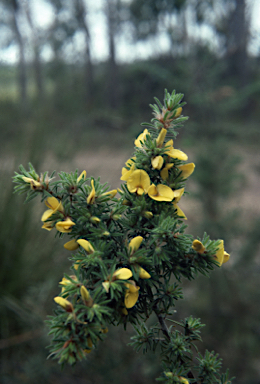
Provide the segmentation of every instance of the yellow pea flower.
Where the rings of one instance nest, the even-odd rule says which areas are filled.
[[[58,231],[62,233],[67,233],[71,232],[72,228],[75,224],[70,218],[66,218],[65,220],[57,222],[55,226]]]
[[[137,195],[141,195],[145,193],[146,194],[149,188],[150,184],[150,178],[146,171],[138,169],[138,170],[133,171],[129,178],[127,180],[127,187],[130,193],[137,193]]]
[[[54,225],[54,222],[50,221],[49,221],[45,223],[44,223],[41,228],[45,229],[49,231],[53,229]]]
[[[68,312],[73,312],[73,308],[74,309],[72,304],[67,300],[59,296],[58,296],[54,298],[54,301],[64,309]]]
[[[116,280],[127,280],[132,277],[132,272],[130,269],[126,268],[118,268],[113,274],[111,280],[109,275],[107,279],[102,284],[104,288],[107,293],[109,292],[109,288],[112,282]]]
[[[128,246],[128,248],[132,255],[136,250],[138,250],[143,240],[143,237],[141,236],[137,236],[133,238],[130,242]]]
[[[65,287],[70,285],[73,283],[70,280],[64,277],[61,279],[63,280],[58,283],[63,286],[61,292],[63,293],[65,291]],[[78,281],[76,276],[75,275],[71,275],[70,278],[76,282]]]
[[[165,145],[165,147],[167,150],[165,153],[172,158],[185,161],[188,160],[188,156],[183,152],[180,150],[174,148],[173,145],[173,140],[169,140]]]
[[[130,281],[130,282],[125,284],[125,285],[127,289],[125,295],[124,303],[126,308],[132,308],[136,303],[138,299],[140,286],[139,288],[134,281]]]
[[[87,302],[89,301],[91,297],[89,291],[85,288],[86,287],[82,285],[80,289],[81,296],[83,300]]]
[[[134,143],[136,147],[137,147],[141,148],[142,146],[141,141],[144,142],[144,141],[148,134],[149,136],[150,134],[146,128],[137,138]]]
[[[177,108],[174,118],[175,120],[177,118],[181,115],[182,111],[182,107],[178,107],[180,108]]]
[[[151,278],[151,275],[143,268],[139,266],[139,277],[142,279],[147,279]]]
[[[92,189],[88,197],[87,198],[87,203],[89,204],[93,204],[95,200],[95,192],[94,181],[92,178],[91,183]]]
[[[42,187],[42,186],[41,182],[35,180],[35,179],[24,176],[22,178],[25,182],[30,183],[30,186],[32,190],[34,190],[41,189]]]
[[[114,189],[114,190],[109,191],[102,194],[101,196],[109,196],[111,199],[114,198],[118,191],[116,190],[118,189]]]
[[[157,147],[160,147],[158,148],[162,147],[167,131],[165,128],[162,128],[156,140]]]
[[[84,248],[88,254],[92,254],[94,252],[94,248],[93,247],[89,241],[84,239],[78,239],[77,242],[80,246]]]
[[[186,179],[193,173],[195,168],[195,164],[193,163],[189,163],[187,164],[181,165],[177,167],[181,172],[181,177],[185,179]]]
[[[77,179],[77,183],[80,183],[78,182],[82,179],[86,180],[86,176],[87,174],[85,170],[83,171],[82,171],[80,175],[79,175]]]
[[[230,256],[227,252],[224,251],[224,242],[222,239],[221,241],[215,256],[214,257],[218,262],[220,266],[224,263],[225,263],[229,260]]]
[[[174,164],[172,163],[167,163],[163,169],[161,170],[160,175],[161,177],[164,181],[168,179],[169,175],[169,174],[168,170],[174,166]]]
[[[184,218],[186,220],[187,218],[183,211],[181,209],[177,204],[180,200],[184,192],[184,188],[180,188],[182,189],[175,190],[174,193],[174,200],[173,205],[174,207],[177,211],[177,215],[180,217]]]
[[[164,161],[163,157],[161,156],[157,156],[151,160],[152,167],[155,169],[161,170],[160,169],[162,168]]]
[[[64,244],[64,248],[68,250],[73,251],[77,249],[78,247],[79,249],[79,243],[78,245],[77,240],[73,239],[68,242]]]
[[[197,239],[193,241],[192,245],[192,249],[193,249],[197,252],[201,254],[203,254],[205,252],[205,248],[203,244],[198,240]]]
[[[151,199],[158,201],[172,201],[174,197],[174,191],[169,187],[165,185],[161,184],[158,184],[156,187],[153,183],[149,188],[148,190],[148,194]]]
[[[43,222],[49,219],[52,215],[58,211],[62,213],[64,213],[64,209],[62,205],[62,202],[57,199],[54,197],[49,197],[45,200],[45,204],[49,209],[44,212],[41,218],[41,222],[42,220]]]
[[[130,169],[128,170],[127,168],[123,167],[122,169],[122,173],[121,180],[126,181],[127,181],[129,177],[133,172],[135,169],[135,161],[136,157],[135,157],[128,159],[125,163]]]

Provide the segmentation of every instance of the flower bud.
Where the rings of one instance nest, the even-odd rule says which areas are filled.
[[[58,296],[54,298],[54,301],[64,309],[68,312],[73,312],[73,308],[74,309],[72,304],[67,300],[62,297]]]

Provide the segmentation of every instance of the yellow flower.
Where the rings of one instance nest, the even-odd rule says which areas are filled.
[[[148,174],[143,170],[138,169],[138,170],[133,171],[127,181],[127,187],[129,191],[129,192],[134,193],[136,192],[139,196],[147,192],[150,185],[150,178]]]
[[[174,191],[169,187],[165,185],[161,184],[158,184],[156,187],[153,183],[149,188],[148,190],[148,194],[151,199],[158,201],[172,201],[174,197]]]
[[[77,243],[85,249],[88,254],[92,254],[94,251],[94,249],[90,242],[84,239],[79,239],[78,238]]]
[[[177,214],[179,217],[183,217],[185,220],[187,219],[184,213],[181,209],[177,204],[180,200],[184,192],[184,188],[180,188],[182,189],[175,190],[174,193],[174,200],[173,205],[176,210],[177,210]]]
[[[62,205],[61,201],[60,201],[54,197],[49,197],[45,200],[45,204],[49,209],[44,212],[42,216],[41,221],[45,221],[49,219],[52,215],[58,211],[62,213],[64,213],[64,209]]]
[[[79,243],[78,245],[77,240],[73,239],[68,242],[64,244],[64,248],[68,250],[73,251],[77,249],[78,247],[79,249]]]
[[[122,169],[122,173],[121,180],[126,181],[133,172],[135,169],[135,161],[136,157],[133,157],[129,159],[124,163],[131,168],[128,170],[127,168],[123,167]]]
[[[158,148],[162,147],[167,131],[165,128],[162,128],[156,140],[157,147],[160,147]]]
[[[44,223],[41,228],[45,229],[49,231],[53,229],[54,225],[54,222],[50,221],[49,221],[45,223]]]
[[[189,384],[189,382],[186,378],[182,377],[179,377],[180,383],[185,384]]]
[[[127,289],[125,295],[124,303],[126,308],[132,308],[136,303],[138,299],[140,286],[139,288],[134,281],[130,281],[130,282],[125,284],[125,285]]]
[[[225,263],[229,260],[230,256],[227,252],[224,251],[224,241],[222,240],[220,240],[220,244],[217,251],[215,256],[214,257],[218,262],[220,266],[224,263]]]
[[[91,297],[89,291],[85,288],[86,287],[82,285],[80,289],[81,296],[84,301],[89,301],[89,300]]]
[[[180,150],[175,149],[173,146],[173,140],[169,140],[165,145],[166,151],[165,153],[172,158],[185,161],[188,160],[188,156],[183,152]]]
[[[174,166],[174,164],[172,163],[167,163],[163,169],[161,170],[160,175],[163,180],[167,180],[169,175],[169,174],[168,170]]]
[[[151,278],[151,276],[146,270],[139,266],[139,277],[142,279],[147,279]]]
[[[205,248],[203,244],[198,240],[194,240],[192,244],[192,249],[193,249],[197,252],[201,254],[203,254],[205,252]]]
[[[195,164],[193,163],[189,163],[187,164],[181,165],[177,167],[181,172],[181,176],[183,179],[187,179],[193,172],[195,168]]]
[[[58,283],[63,286],[61,292],[63,293],[65,291],[65,287],[73,284],[70,280],[64,277],[61,279],[63,280]],[[78,282],[77,277],[75,275],[71,275],[70,278],[76,282]]]
[[[86,180],[86,176],[87,174],[85,170],[83,171],[82,172],[82,173],[78,176],[77,181],[78,184],[80,180],[81,182],[81,178],[82,179]]]
[[[143,143],[146,138],[147,135],[151,135],[150,134],[146,128],[137,138],[134,143],[136,147],[137,147],[141,148],[142,146],[141,142]]]
[[[133,238],[130,242],[128,246],[128,248],[132,255],[136,250],[138,250],[143,240],[143,237],[141,236],[137,236]]]
[[[154,157],[151,161],[152,166],[155,170],[156,169],[160,170],[162,168],[164,160],[162,156],[158,156]]]
[[[114,190],[109,191],[102,194],[101,196],[109,196],[111,199],[114,198],[118,191],[116,190],[118,189],[114,189]]]
[[[55,226],[58,231],[63,233],[67,233],[71,232],[72,228],[75,224],[71,219],[67,217],[65,220],[57,222]]]
[[[102,284],[107,293],[109,292],[109,288],[112,282],[116,280],[128,280],[131,276],[132,278],[132,272],[130,269],[126,268],[118,268],[113,274],[111,279],[109,275],[107,279]]]
[[[47,220],[55,213],[58,211],[62,213],[64,213],[64,209],[62,205],[61,201],[60,201],[54,197],[49,197],[45,200],[45,204],[49,209],[44,212],[41,218],[41,222],[42,220],[44,223],[42,227],[43,228],[50,231],[54,226],[54,222],[50,221],[45,222]]]
[[[182,107],[178,107],[180,108],[177,108],[174,118],[176,119],[177,118],[181,115],[182,111]]]
[[[35,180],[35,179],[23,176],[22,178],[25,182],[30,183],[30,186],[32,190],[42,189],[40,188],[42,188],[42,186],[41,182]]]
[[[58,296],[54,298],[54,301],[64,309],[68,312],[73,312],[73,308],[74,309],[72,304],[67,300],[59,296]]]
[[[94,181],[92,178],[91,183],[92,189],[88,197],[87,198],[87,203],[89,204],[93,204],[95,200],[95,192]]]

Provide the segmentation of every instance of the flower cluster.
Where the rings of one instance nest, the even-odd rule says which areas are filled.
[[[152,106],[154,117],[135,141],[135,149],[132,157],[126,161],[121,178],[123,182],[121,189],[108,191],[107,186],[92,178],[87,178],[86,171],[68,174],[61,171],[58,181],[54,181],[45,174],[39,177],[31,164],[28,172],[21,166],[13,181],[17,182],[16,192],[27,192],[27,202],[41,193],[47,209],[42,215],[43,228],[49,231],[56,230],[60,238],[69,237],[64,244],[65,250],[70,252],[72,274],[64,276],[60,283],[61,291],[54,299],[57,305],[55,313],[48,322],[53,339],[51,347],[51,355],[61,363],[66,362],[72,364],[84,358],[104,337],[108,330],[108,326],[122,323],[126,326],[130,322],[135,328],[138,334],[132,338],[132,345],[137,349],[160,349],[165,371],[159,380],[169,383],[191,383],[196,381],[196,367],[193,357],[194,341],[200,341],[200,320],[190,317],[181,322],[171,319],[180,329],[167,326],[167,317],[171,314],[171,309],[182,296],[181,278],[193,279],[197,273],[205,273],[229,260],[229,255],[225,252],[222,240],[213,241],[205,234],[203,239],[194,239],[185,233],[186,226],[183,220],[187,219],[184,213],[178,205],[185,192],[185,182],[195,169],[194,163],[187,163],[188,157],[185,153],[173,147],[178,129],[186,119],[182,114],[182,95],[166,91],[163,105],[156,99],[157,104]],[[148,329],[144,322],[152,315],[156,315],[158,323]],[[205,377],[205,382],[212,383],[219,382],[220,373]],[[202,357],[201,366],[205,363]]]

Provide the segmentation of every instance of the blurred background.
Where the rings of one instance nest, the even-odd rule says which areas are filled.
[[[260,117],[260,2],[254,0],[0,0],[0,173],[1,177],[0,204],[1,229],[0,234],[0,378],[2,384],[59,384],[154,383],[161,369],[156,356],[136,354],[127,344],[133,332],[129,327],[125,333],[121,327],[110,329],[105,342],[88,356],[88,360],[73,368],[65,366],[63,370],[54,361],[46,360],[49,341],[44,321],[54,308],[53,297],[59,293],[58,283],[65,272],[70,273],[69,253],[55,235],[41,229],[40,219],[44,209],[39,200],[23,205],[24,196],[13,195],[12,175],[21,163],[25,166],[31,161],[39,173],[47,170],[70,171],[87,169],[88,176],[99,177],[113,188],[120,187],[121,168],[132,153],[134,139],[142,130],[139,124],[152,118],[149,106],[155,96],[162,100],[164,89],[184,93],[186,104],[183,114],[190,117],[174,145],[189,154],[189,160],[196,163],[196,171],[187,183],[188,194],[181,200],[181,207],[188,218],[189,233],[202,237],[205,230],[213,239],[224,238],[226,250],[231,254],[230,262],[211,274],[211,278],[199,277],[193,282],[184,282],[185,299],[176,306],[176,320],[191,315],[198,317],[207,325],[203,330],[204,348],[217,351],[224,359],[223,366],[230,369],[238,384],[260,384],[260,294],[259,283],[260,261],[260,205],[259,201],[260,179],[259,123]]]

